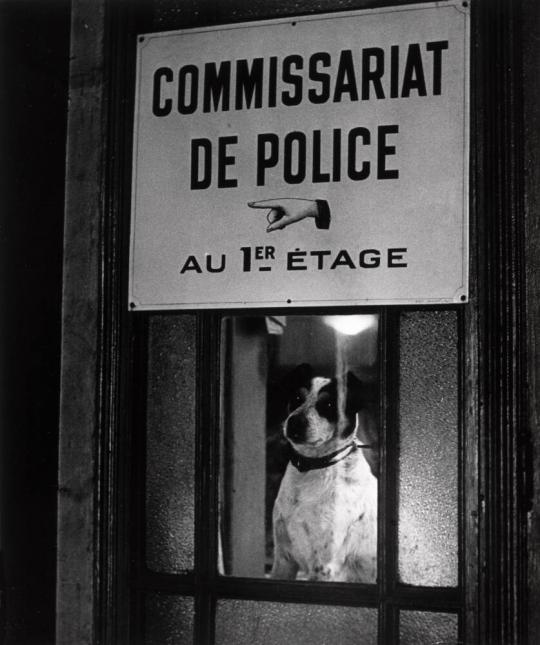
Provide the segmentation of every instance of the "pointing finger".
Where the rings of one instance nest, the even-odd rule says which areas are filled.
[[[279,209],[283,208],[283,203],[279,200],[262,200],[260,201],[253,201],[247,203],[249,207],[262,209],[269,208],[274,208]]]

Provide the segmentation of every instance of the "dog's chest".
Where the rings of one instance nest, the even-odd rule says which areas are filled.
[[[276,503],[274,520],[284,524],[290,543],[291,555],[308,575],[317,575],[317,569],[331,563],[333,567],[342,566],[351,555],[374,550],[376,538],[376,514],[377,492],[376,481],[366,464],[354,460],[348,463],[340,463],[327,468],[300,473],[294,466],[289,465],[285,474]]]

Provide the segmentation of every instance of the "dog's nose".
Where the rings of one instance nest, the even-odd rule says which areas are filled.
[[[292,441],[296,443],[304,441],[306,436],[307,424],[307,420],[303,414],[296,414],[289,417],[287,421],[286,428],[286,436]]]

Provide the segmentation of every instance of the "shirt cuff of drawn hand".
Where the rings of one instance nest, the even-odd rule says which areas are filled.
[[[317,214],[315,215],[315,219],[316,227],[320,229],[329,229],[331,217],[330,210],[327,200],[316,200],[317,208]]]

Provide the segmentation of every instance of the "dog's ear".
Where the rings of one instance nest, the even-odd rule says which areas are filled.
[[[302,387],[309,389],[311,381],[313,377],[313,370],[310,364],[305,363],[300,365],[299,365],[285,377],[284,384],[285,389],[290,392],[298,389]]]

